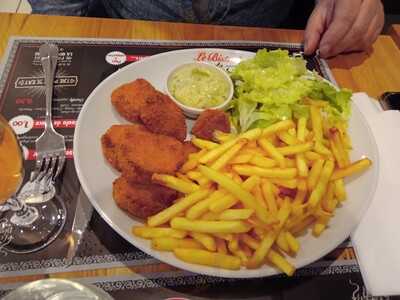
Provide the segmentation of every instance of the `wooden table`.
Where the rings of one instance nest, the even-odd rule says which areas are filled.
[[[301,42],[303,37],[303,31],[259,28],[231,27],[153,22],[71,17],[63,17],[0,13],[0,58],[4,53],[10,36],[61,37],[119,38],[136,39],[165,39],[188,40],[213,40],[217,39],[232,40],[260,40],[280,42]],[[364,91],[375,98],[385,91],[394,90],[400,90],[400,51],[390,36],[380,36],[369,52],[345,55],[328,60],[329,65],[339,85],[357,91]],[[30,275],[4,278],[0,278],[0,284],[19,282],[27,282],[37,279],[52,277],[57,278],[77,278],[82,277],[128,275],[139,271],[132,267],[127,268],[121,267],[109,269],[101,269],[90,271],[60,273],[49,275]]]
[[[393,24],[389,29],[389,34],[395,42],[399,48],[400,46],[400,24]]]
[[[9,37],[15,35],[26,36],[79,37],[106,38],[152,39],[203,40],[223,39],[228,40],[260,40],[282,42],[301,42],[303,37],[303,31],[274,29],[225,26],[200,25],[160,22],[133,21],[74,17],[63,17],[17,14],[8,14],[0,13],[0,56],[4,53]],[[391,90],[400,90],[400,52],[390,36],[380,36],[369,52],[342,55],[327,61],[337,81],[340,86],[349,88],[356,92],[363,91],[376,98],[383,92]]]

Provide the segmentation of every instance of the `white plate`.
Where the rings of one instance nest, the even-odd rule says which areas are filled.
[[[74,152],[75,164],[78,176],[84,190],[95,208],[101,216],[112,228],[133,245],[155,258],[179,268],[202,274],[225,277],[237,277],[242,278],[270,276],[281,272],[271,267],[267,266],[254,270],[243,269],[236,271],[225,270],[185,263],[177,259],[170,252],[161,252],[151,249],[149,241],[131,235],[131,229],[133,225],[141,225],[140,221],[134,220],[117,207],[112,197],[112,183],[119,175],[104,159],[101,148],[100,138],[112,124],[126,123],[113,108],[110,101],[111,92],[121,84],[132,81],[138,78],[145,78],[158,89],[165,92],[165,81],[169,72],[180,64],[196,61],[200,57],[207,57],[209,62],[213,62],[227,68],[238,63],[241,59],[253,57],[254,53],[242,51],[219,49],[188,49],[169,52],[152,56],[124,67],[106,79],[91,93],[82,109],[77,122],[74,139]],[[299,238],[301,249],[296,258],[288,259],[298,268],[314,262],[334,249],[347,238],[358,223],[368,207],[374,193],[378,175],[378,153],[374,138],[366,121],[358,109],[353,104],[353,111],[350,123],[350,133],[354,147],[351,157],[352,161],[367,155],[373,162],[373,166],[361,175],[348,179],[346,183],[348,199],[341,208],[337,209],[328,229],[318,238],[314,238],[310,233]]]

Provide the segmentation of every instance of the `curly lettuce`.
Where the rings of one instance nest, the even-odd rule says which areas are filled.
[[[350,102],[351,92],[347,90],[338,90],[315,74],[307,71],[306,62],[302,57],[293,57],[285,50],[275,50],[269,51],[265,49],[258,51],[253,58],[243,61],[236,66],[231,73],[231,77],[235,85],[234,99],[230,108],[232,122],[238,131],[244,131],[256,127],[266,127],[278,121],[290,118],[308,117],[309,111],[308,106],[302,103],[304,98],[308,97],[329,102],[325,110],[329,118],[335,121],[348,119],[350,115]]]

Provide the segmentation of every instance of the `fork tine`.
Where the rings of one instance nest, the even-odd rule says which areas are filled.
[[[65,154],[63,153],[58,156],[58,164],[57,169],[53,178],[54,182],[58,176],[61,172],[65,162]]]
[[[30,179],[31,182],[35,181],[38,177],[41,172],[42,167],[44,163],[44,159],[42,155],[37,154],[35,168],[34,167],[34,171],[31,172]]]
[[[44,157],[43,162],[43,168],[40,172],[37,178],[37,181],[41,181],[44,178],[48,171],[48,169],[52,167],[52,165],[51,167],[53,161],[52,157]]]

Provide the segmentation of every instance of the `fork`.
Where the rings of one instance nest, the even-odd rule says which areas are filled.
[[[52,108],[53,84],[58,56],[58,47],[54,44],[49,44],[45,43],[39,48],[40,58],[44,73],[45,81],[46,109],[44,133],[36,139],[35,143],[37,156],[35,170],[32,174],[31,181],[35,180],[40,181],[44,178],[46,180],[51,180],[53,183],[60,173],[65,163],[65,152],[66,150],[64,136],[57,133],[53,127],[52,120]]]

